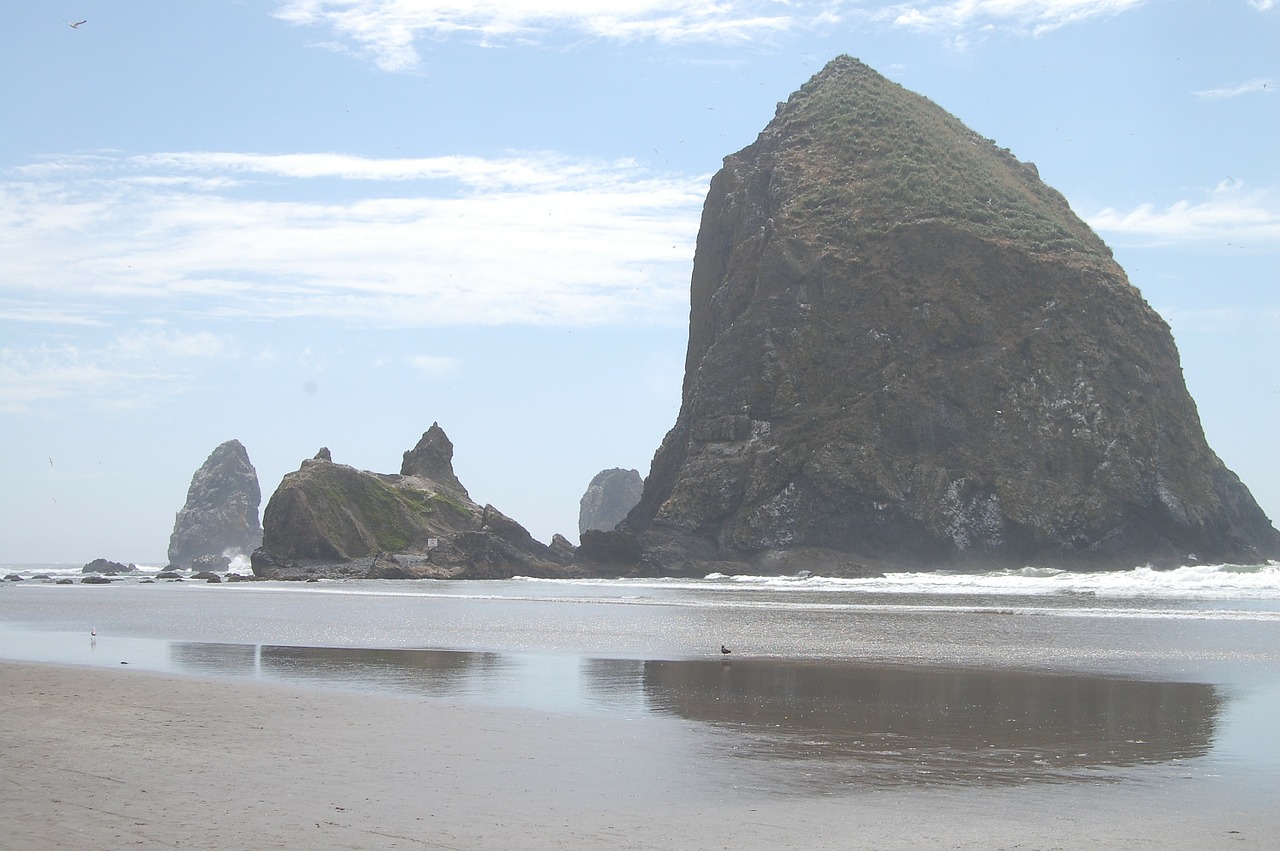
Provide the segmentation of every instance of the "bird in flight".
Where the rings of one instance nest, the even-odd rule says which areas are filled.
[[[87,23],[87,19],[74,22],[64,19],[68,23],[70,27],[74,29],[78,29],[81,25]]]

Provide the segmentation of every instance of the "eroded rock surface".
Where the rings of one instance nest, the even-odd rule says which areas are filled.
[[[698,237],[691,287],[690,330],[681,411],[654,458],[641,501],[621,526],[642,548],[641,569],[693,573],[722,560],[780,570],[819,568],[848,573],[888,567],[1038,564],[1081,568],[1212,561],[1255,562],[1280,555],[1280,537],[1245,487],[1207,446],[1169,328],[1130,283],[1106,246],[1039,177],[1036,168],[973,132],[933,103],[891,82],[856,60],[841,56],[790,97],[754,143],[728,158],[711,183]],[[584,538],[584,550],[626,551]]]
[[[579,533],[591,530],[609,531],[615,528],[638,502],[643,492],[643,481],[638,470],[614,468],[602,471],[593,478],[580,501],[579,524]]]
[[[177,514],[168,549],[170,567],[189,569],[201,557],[226,558],[230,554],[248,555],[261,545],[263,533],[258,514],[261,501],[261,492],[256,472],[243,445],[238,440],[230,440],[217,447],[193,476],[184,506]]]
[[[380,474],[333,462],[331,454],[325,449],[284,478],[265,508],[263,546],[251,557],[254,575],[290,579],[336,576],[395,579],[430,578],[508,578],[515,575],[567,575],[574,572],[572,548],[550,547],[535,540],[525,528],[492,506],[475,504],[452,470],[453,445],[439,424],[433,424],[414,448],[404,454],[401,474]]]

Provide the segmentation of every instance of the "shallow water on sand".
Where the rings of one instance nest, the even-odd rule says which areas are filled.
[[[1135,782],[1229,784],[1252,796],[1280,792],[1280,583],[1270,568],[1180,576],[1177,594],[1136,573],[1057,580],[1054,575],[919,576],[908,583],[712,578],[689,581],[548,582],[147,583],[146,577],[99,587],[27,581],[0,586],[0,658],[254,679],[404,694],[439,700],[587,715],[605,713],[677,719],[708,730],[715,754],[771,790],[826,794],[838,789],[911,785]]]

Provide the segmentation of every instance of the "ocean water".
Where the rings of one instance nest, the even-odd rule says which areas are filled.
[[[1242,784],[1239,795],[1280,794],[1280,565],[1218,565],[1081,574],[1034,568],[970,573],[911,573],[872,578],[709,576],[696,580],[324,581],[313,583],[167,581],[150,567],[106,585],[56,584],[62,578],[80,579],[79,566],[0,565],[0,574],[27,578],[0,583],[0,658],[272,681],[591,716],[600,713],[672,719],[707,729],[733,761],[755,765],[773,786],[781,775],[798,789],[951,783],[1116,782]]]

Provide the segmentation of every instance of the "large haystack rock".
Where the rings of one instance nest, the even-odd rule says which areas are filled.
[[[790,97],[754,143],[728,159],[712,181],[699,232],[692,282],[690,331],[681,411],[653,461],[642,499],[620,528],[639,538],[647,571],[691,572],[718,561],[853,571],[869,567],[1039,564],[1074,567],[1177,564],[1197,560],[1253,562],[1280,555],[1280,537],[1239,479],[1208,448],[1169,329],[1130,283],[1103,243],[1036,172],[944,111],[848,57],[840,57]]]

